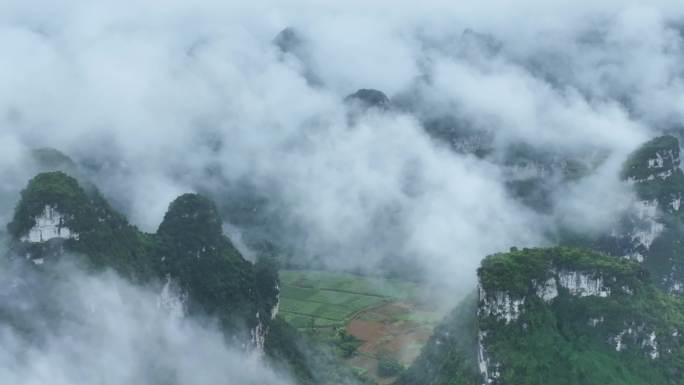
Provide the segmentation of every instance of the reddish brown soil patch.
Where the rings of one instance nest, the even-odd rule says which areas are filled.
[[[385,321],[373,321],[356,319],[347,325],[347,331],[356,338],[364,342],[358,349],[359,352],[376,356],[381,353],[400,353],[403,349],[411,344],[417,343],[422,344],[429,338],[431,333],[423,328],[417,323],[410,321],[396,320],[396,317],[411,311],[410,305],[403,303],[391,303],[368,312],[378,317],[372,317]]]
[[[353,320],[347,327],[347,331],[354,336],[359,339],[365,341],[376,339],[384,333],[384,326],[381,322],[371,321]]]
[[[353,320],[347,327],[347,331],[356,338],[365,342],[357,350],[362,353],[374,354],[378,344],[383,337],[387,335],[387,328],[383,323],[375,321],[371,321]]]

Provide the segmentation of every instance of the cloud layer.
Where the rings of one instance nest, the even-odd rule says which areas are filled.
[[[23,266],[19,263],[5,264],[0,271],[0,316],[4,319],[0,326],[0,378],[11,384],[44,384],[67,385],[81,383],[100,385],[129,383],[146,384],[251,384],[286,385],[290,383],[283,374],[271,371],[254,354],[247,354],[238,346],[229,346],[221,333],[211,322],[185,318],[161,305],[158,288],[134,286],[111,272],[96,274],[87,273],[71,263],[63,262],[58,265],[50,265],[50,272],[39,272],[30,266]]]
[[[84,166],[95,183],[144,230],[154,230],[172,198],[189,190],[221,191],[224,187],[248,183],[268,204],[258,209],[282,225],[277,231],[302,258],[322,259],[330,266],[350,268],[369,267],[399,256],[417,260],[435,281],[453,283],[456,288],[471,288],[475,269],[483,256],[515,246],[543,245],[559,223],[579,228],[599,228],[610,222],[631,198],[628,189],[616,179],[622,158],[641,142],[660,132],[679,129],[683,114],[681,8],[676,1],[653,2],[648,5],[626,5],[620,1],[545,2],[541,1],[416,2],[402,1],[354,2],[271,1],[237,2],[125,1],[114,3],[71,0],[36,7],[28,3],[0,4],[0,45],[4,51],[0,66],[0,166],[6,178],[2,187],[2,220],[10,215],[14,197],[31,172],[18,169],[29,147],[58,147]],[[561,159],[599,154],[606,159],[589,179],[553,187],[551,211],[541,213],[523,205],[507,191],[506,151],[520,143]],[[444,116],[493,135],[493,156],[483,159],[457,153],[425,133],[423,122]],[[343,97],[363,87],[380,89],[403,105],[390,113],[370,113],[350,124]],[[271,41],[287,25],[296,28],[304,38],[306,55],[281,54]],[[314,73],[321,83],[307,81],[305,74]]]

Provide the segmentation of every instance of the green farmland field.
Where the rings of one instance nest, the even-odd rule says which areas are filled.
[[[280,272],[281,286],[281,301],[280,310],[287,321],[297,328],[339,326],[345,325],[354,315],[363,310],[381,305],[388,302],[413,298],[417,290],[416,284],[344,273],[337,273],[318,271],[303,271],[288,270]]]
[[[444,315],[444,311],[434,304],[433,289],[410,282],[344,273],[304,270],[280,270],[281,292],[280,313],[286,321],[318,342],[327,346],[358,374],[374,383],[389,384],[390,380],[379,375],[378,370],[380,355],[394,354],[402,365],[409,366],[418,355],[434,328]]]

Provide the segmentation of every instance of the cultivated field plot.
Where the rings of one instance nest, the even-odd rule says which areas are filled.
[[[418,289],[415,284],[398,281],[367,277],[344,273],[337,273],[318,271],[298,271],[288,270],[280,272],[281,284],[281,305],[280,310],[287,321],[294,326],[300,328],[339,326],[345,326],[355,315],[364,310],[379,306],[392,301],[408,300],[414,297]]]
[[[434,294],[414,283],[361,276],[352,274],[312,271],[288,271],[280,271],[281,287],[281,313],[291,325],[309,332],[320,341],[324,341],[336,347],[341,357],[361,375],[381,385],[391,384],[397,377],[380,377],[377,370],[379,358],[383,355],[392,355],[403,365],[408,366],[413,362],[432,333],[433,329],[444,315],[444,310],[434,309],[424,298],[434,298]],[[340,331],[344,331],[356,341],[351,352],[345,353],[344,343],[340,339]]]

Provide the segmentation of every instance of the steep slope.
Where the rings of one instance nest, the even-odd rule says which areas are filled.
[[[173,277],[181,289],[190,299],[188,304],[190,311],[199,311],[219,317],[231,329],[236,329],[241,321],[248,320],[251,327],[261,327],[262,317],[271,320],[275,297],[263,302],[255,286],[256,274],[253,264],[245,260],[226,237],[222,233],[221,220],[213,202],[197,194],[184,194],[172,202],[157,232],[157,248],[154,253],[159,259],[161,273]],[[256,329],[253,336],[256,346],[263,346],[263,333]],[[270,286],[277,286],[274,280]]]
[[[638,263],[589,251],[569,248],[515,250],[486,258],[478,271],[479,285],[476,328],[460,342],[436,336],[435,341],[424,349],[423,356],[434,355],[433,351],[452,351],[451,363],[437,361],[442,369],[430,371],[422,370],[426,384],[612,384],[679,384],[684,375],[684,302],[681,298],[669,296],[650,281],[648,274]],[[473,354],[477,354],[477,369],[481,376],[481,381],[469,379],[475,364],[467,365]],[[471,350],[456,348],[467,344],[477,338],[477,347]],[[442,328],[456,327],[457,323],[451,318]],[[403,378],[401,384],[418,384],[408,378]],[[450,370],[454,377],[445,377],[444,373]],[[409,374],[419,369],[409,369]]]
[[[352,368],[339,359],[333,351],[333,347],[323,344],[304,334],[300,333],[279,316],[272,322],[270,331],[265,346],[265,350],[268,356],[274,358],[272,363],[277,367],[283,363],[287,363],[283,370],[291,373],[292,377],[297,379],[299,384],[306,385],[377,385],[371,381],[363,378]]]
[[[631,184],[637,196],[638,200],[632,210],[626,214],[610,234],[597,243],[596,247],[610,253],[643,262],[658,284],[671,293],[684,294],[684,247],[681,240],[684,235],[684,214],[680,209],[681,201],[684,194],[684,174],[680,168],[679,141],[671,136],[662,136],[654,139],[642,145],[625,162],[621,177],[627,183]]]
[[[8,226],[13,254],[29,259],[36,265],[44,265],[68,252],[82,255],[89,265],[95,269],[112,268],[125,277],[141,282],[156,280],[167,282],[160,296],[163,301],[180,304],[189,312],[206,314],[218,318],[227,332],[240,334],[247,327],[253,344],[261,349],[268,324],[274,316],[277,303],[277,276],[262,267],[259,274],[253,264],[245,260],[222,233],[221,220],[212,201],[195,194],[186,194],[173,201],[156,235],[142,233],[111,207],[96,189],[86,193],[75,179],[61,172],[49,172],[36,175],[22,192],[13,220]],[[162,298],[174,292],[170,287],[177,287],[180,291],[177,298]]]
[[[684,303],[678,298],[672,298],[655,287],[639,264],[588,251],[562,248],[530,249],[491,256],[484,261],[478,272],[480,287],[478,311],[479,367],[484,379],[491,384],[553,383],[616,384],[661,384],[676,383],[684,374],[684,342],[680,335],[684,326]]]
[[[473,293],[469,296],[446,317],[434,331],[433,335],[423,349],[419,357],[398,380],[394,385],[459,385],[478,384],[480,376],[477,367],[477,295]]]

